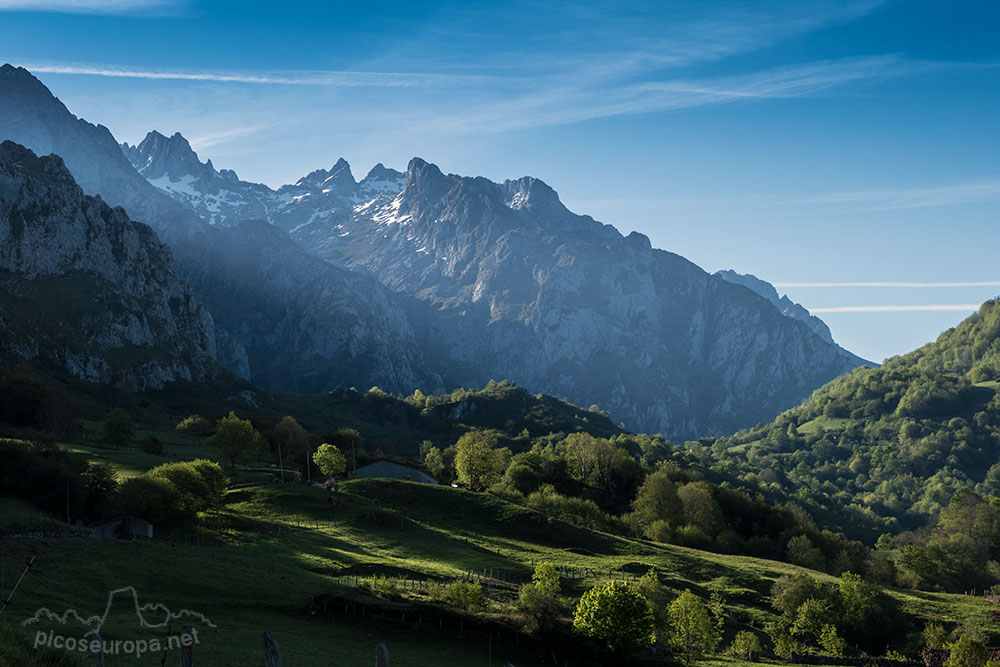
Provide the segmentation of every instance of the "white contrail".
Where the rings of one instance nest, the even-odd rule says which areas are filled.
[[[976,304],[938,304],[936,305],[897,305],[849,306],[829,307],[809,308],[809,313],[832,313],[855,312],[912,312],[977,311],[981,305]]]
[[[489,75],[476,75],[388,72],[344,71],[322,71],[300,70],[253,72],[200,71],[136,69],[104,65],[64,64],[39,62],[20,65],[33,73],[42,73],[156,80],[174,80],[287,85],[402,87],[423,85],[516,82],[522,80],[517,77],[504,77]]]
[[[132,14],[151,11],[169,9],[180,5],[176,0],[0,0],[0,11],[26,11],[93,14]]]
[[[774,287],[787,288],[838,288],[861,287],[884,288],[952,288],[975,287],[1000,287],[1000,281],[980,281],[976,282],[781,282],[773,283]]]

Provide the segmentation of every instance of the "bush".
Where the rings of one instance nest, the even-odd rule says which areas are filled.
[[[445,598],[449,603],[458,608],[463,610],[470,611],[479,610],[485,607],[486,599],[481,585],[476,582],[468,582],[456,581],[447,586],[445,594]]]
[[[373,593],[380,597],[394,597],[397,593],[398,589],[396,581],[383,575],[373,577],[371,584],[371,589]]]
[[[221,501],[222,494],[228,485],[228,481],[219,465],[211,461],[201,459],[193,461],[163,464],[152,469],[145,474],[147,478],[162,481],[170,485],[177,494],[177,511],[181,514],[190,516],[198,512],[217,507]]]
[[[210,434],[212,430],[212,424],[204,417],[198,414],[194,414],[187,417],[177,424],[175,430],[191,435],[198,436],[206,436]]]

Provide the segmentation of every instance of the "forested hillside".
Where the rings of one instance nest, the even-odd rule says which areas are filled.
[[[888,360],[881,368],[860,368],[824,386],[802,405],[783,414],[772,423],[717,440],[708,448],[690,448],[716,477],[730,479],[766,497],[794,499],[821,520],[844,527],[850,535],[872,541],[883,533],[897,534],[920,529],[955,501],[980,514],[995,506],[968,493],[956,498],[957,493],[965,490],[981,495],[1000,493],[1000,395],[997,391],[1000,374],[1000,302],[985,302],[978,313],[941,335],[937,341],[905,355]],[[996,558],[1000,535],[995,521],[977,531],[964,530],[976,544],[959,548],[943,517],[934,534],[952,557],[982,564]],[[915,554],[921,541],[903,534],[897,541]],[[910,569],[930,571],[913,557]]]

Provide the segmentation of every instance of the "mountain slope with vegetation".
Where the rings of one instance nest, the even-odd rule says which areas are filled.
[[[874,541],[881,533],[903,533],[923,528],[966,491],[981,495],[1000,495],[1000,349],[1000,301],[985,302],[978,312],[931,343],[911,353],[887,360],[880,368],[860,368],[824,386],[802,405],[779,416],[775,422],[714,441],[710,447],[691,451],[715,476],[738,480],[743,486],[771,498],[792,498],[825,522],[842,526],[852,535]],[[993,526],[975,540],[996,540],[996,544],[980,545],[992,559],[1000,557],[1000,534]]]

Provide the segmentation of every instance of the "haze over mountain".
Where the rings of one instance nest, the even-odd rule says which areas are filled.
[[[480,386],[494,378],[511,378],[533,390],[566,397],[580,404],[596,403],[632,429],[662,432],[676,439],[726,431],[764,419],[804,398],[815,386],[864,362],[810,329],[816,323],[796,321],[754,292],[707,273],[675,254],[653,249],[646,238],[636,232],[624,238],[615,228],[567,211],[552,188],[534,177],[499,183],[447,174],[421,159],[412,160],[405,175],[378,165],[359,183],[344,159],[277,190],[238,180],[234,173],[200,161],[182,136],[152,132],[137,146],[122,146],[135,167],[161,189],[218,226],[232,227],[245,215],[256,215],[285,230],[308,251],[334,264],[370,275],[410,299],[407,310],[420,347],[447,387]]]

